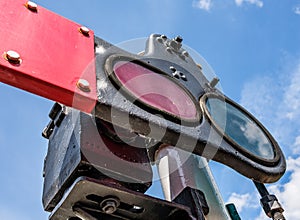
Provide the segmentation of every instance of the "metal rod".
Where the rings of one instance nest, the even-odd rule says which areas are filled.
[[[261,197],[263,197],[267,195],[269,195],[269,193],[264,184],[262,183],[258,183],[260,182],[253,181]]]
[[[84,210],[78,207],[74,207],[73,210],[74,214],[79,218],[83,220],[98,220],[98,219],[92,216]]]
[[[157,151],[156,158],[159,162],[158,163],[158,169],[164,193],[167,200],[172,201],[182,192],[184,188],[189,187],[196,189],[198,189],[204,193],[209,208],[209,212],[204,218],[208,220],[219,219],[225,220],[230,218],[221,197],[213,176],[209,167],[206,159],[192,154],[190,153],[171,146],[163,146]]]

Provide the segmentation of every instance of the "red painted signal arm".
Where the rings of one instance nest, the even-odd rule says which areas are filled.
[[[16,0],[12,1],[4,0],[0,0],[0,81],[7,84],[78,109],[85,112],[89,113],[94,109],[97,97],[96,92],[96,80],[94,56],[94,33],[86,28],[39,6],[23,0]]]

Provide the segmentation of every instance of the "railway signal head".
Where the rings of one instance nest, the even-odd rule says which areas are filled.
[[[147,40],[145,50],[138,55],[130,53],[110,44],[99,38],[95,38],[96,52],[96,71],[98,83],[98,99],[95,109],[96,116],[115,125],[135,132],[139,135],[149,140],[153,145],[168,144],[182,149],[220,162],[234,169],[249,178],[262,182],[274,182],[282,176],[285,170],[285,161],[284,156],[277,143],[271,135],[259,121],[245,109],[222,93],[216,86],[219,79],[215,78],[210,81],[206,78],[200,65],[195,62],[190,54],[182,46],[182,37],[170,39],[163,35],[152,34]]]

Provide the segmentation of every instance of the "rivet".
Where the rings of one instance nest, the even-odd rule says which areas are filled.
[[[161,43],[163,42],[163,38],[159,37],[158,36],[157,40],[160,44]]]
[[[173,66],[171,66],[168,68],[174,72],[176,71],[176,68]]]
[[[167,36],[165,35],[161,35],[161,38],[165,40],[167,39]]]
[[[90,36],[89,35],[90,30],[86,27],[85,26],[81,26],[79,29],[80,33],[81,33],[86,36]]]
[[[184,50],[182,53],[183,56],[188,57],[189,55],[189,53],[188,52]]]
[[[88,81],[84,79],[79,79],[77,83],[77,87],[81,90],[85,92],[90,92],[90,85]]]
[[[37,7],[39,6],[35,3],[31,1],[27,1],[27,3],[25,5],[28,9],[32,11],[37,12]]]
[[[167,47],[166,50],[167,52],[172,53],[172,49],[169,47]]]
[[[202,70],[202,68],[201,64],[196,64],[199,69]]]
[[[12,50],[7,51],[4,55],[4,58],[8,61],[15,64],[19,64],[21,61],[21,59],[20,54]]]

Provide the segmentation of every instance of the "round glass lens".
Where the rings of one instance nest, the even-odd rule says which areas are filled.
[[[118,61],[114,66],[114,72],[119,82],[132,94],[138,99],[149,106],[159,110],[162,110],[181,119],[197,121],[197,109],[193,101],[185,91],[175,83],[169,79],[145,67],[135,63],[131,62],[123,61]]]
[[[275,155],[272,144],[270,140],[260,126],[252,119],[245,113],[241,110],[227,102],[218,98],[207,98],[206,103],[206,107],[213,121],[222,131],[242,148],[255,156],[268,160],[274,159]]]

